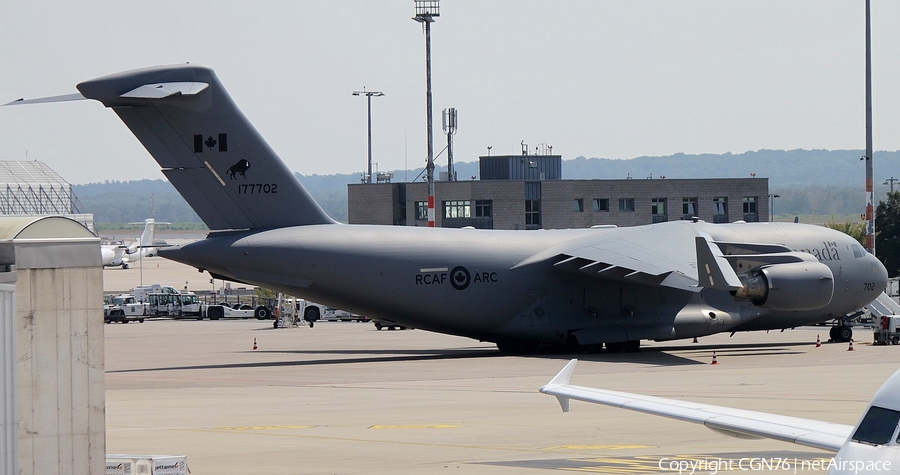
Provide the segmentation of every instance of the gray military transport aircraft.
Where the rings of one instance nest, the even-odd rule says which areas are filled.
[[[714,223],[682,221],[621,228],[514,231],[338,224],[321,209],[233,102],[212,69],[188,64],[133,70],[77,84],[79,94],[11,103],[47,102],[85,98],[97,100],[117,114],[152,155],[167,177],[211,231],[204,240],[158,251],[161,256],[205,270],[217,278],[257,285],[404,326],[495,342],[501,351],[521,352],[546,347],[566,347],[587,350],[631,351],[638,349],[642,339],[667,340],[697,337],[723,332],[784,329],[844,316],[875,299],[886,286],[887,270],[850,236],[824,227],[789,223]]]

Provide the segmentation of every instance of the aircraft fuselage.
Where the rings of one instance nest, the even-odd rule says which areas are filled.
[[[577,331],[581,342],[593,342],[685,338],[727,331],[778,329],[819,322],[853,311],[876,297],[886,285],[886,272],[873,256],[853,251],[857,241],[841,233],[817,226],[762,223],[717,224],[674,222],[629,228],[522,231],[497,231],[356,225],[311,225],[260,231],[213,233],[205,240],[172,249],[160,249],[161,255],[234,280],[257,284],[364,315],[388,320],[412,327],[492,341],[519,339],[549,344],[564,343]],[[812,255],[830,268],[835,278],[834,295],[826,307],[804,311],[780,311],[758,307],[727,292],[707,288],[687,290],[573,274],[543,265],[516,266],[530,257],[561,244],[597,238],[627,246],[641,235],[644,243],[658,238],[660,251],[687,269],[697,267],[692,237],[701,231],[719,242],[775,242]]]

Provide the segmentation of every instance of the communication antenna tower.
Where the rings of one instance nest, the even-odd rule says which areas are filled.
[[[443,109],[442,122],[442,129],[447,135],[448,165],[448,181],[456,181],[456,174],[453,167],[453,159],[452,136],[457,132],[457,112],[455,108]]]

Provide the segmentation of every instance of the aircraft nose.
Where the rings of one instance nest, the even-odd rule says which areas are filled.
[[[886,289],[888,278],[888,273],[885,267],[879,259],[873,255],[868,255],[871,262],[872,272],[875,277],[875,289],[879,294]]]

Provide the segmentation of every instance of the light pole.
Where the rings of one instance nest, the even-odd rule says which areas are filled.
[[[427,154],[426,177],[428,184],[428,227],[435,227],[434,167],[432,112],[431,69],[431,54],[430,25],[436,17],[440,17],[439,0],[415,0],[416,8],[416,15],[413,19],[422,24],[426,37],[426,104],[427,126]]]
[[[890,193],[893,194],[894,190],[894,183],[899,182],[900,182],[900,179],[898,179],[892,176],[883,183],[883,185],[890,185]]]
[[[769,221],[772,222],[774,221],[775,209],[775,198],[779,198],[781,196],[778,194],[769,194],[769,202],[770,212]]]
[[[874,196],[873,161],[872,118],[872,89],[871,66],[871,34],[870,1],[866,0],[866,19],[865,42],[866,56],[865,60],[866,84],[865,112],[866,116],[866,154],[863,158],[865,159],[866,183],[866,206],[865,210],[866,224],[866,250],[875,256],[875,232]]]
[[[352,96],[358,96],[363,95],[367,97],[368,121],[368,167],[366,183],[371,184],[372,182],[372,124],[371,103],[371,99],[373,96],[378,97],[385,95],[381,92],[373,91],[366,91],[364,86],[363,91],[353,91]]]

